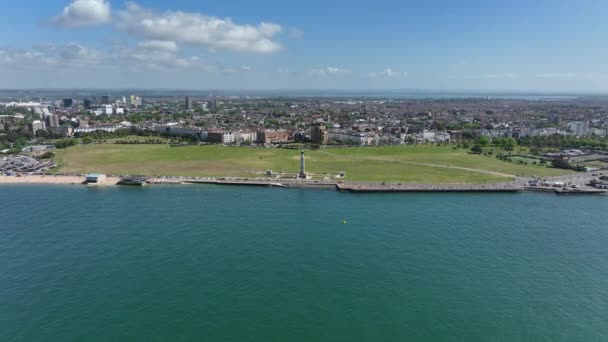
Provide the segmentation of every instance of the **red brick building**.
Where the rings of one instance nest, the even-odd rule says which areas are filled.
[[[284,130],[265,130],[258,133],[258,138],[260,142],[265,144],[278,143],[284,143],[290,141],[290,133]]]

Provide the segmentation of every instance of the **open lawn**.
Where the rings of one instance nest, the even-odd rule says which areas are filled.
[[[307,171],[318,175],[323,173],[336,174],[340,171],[346,171],[346,180],[425,183],[482,183],[508,181],[515,175],[528,176],[550,176],[566,174],[570,172],[536,165],[521,165],[498,160],[493,156],[473,155],[462,149],[454,150],[448,146],[417,145],[411,146],[333,148],[305,151]],[[177,176],[226,176],[253,177],[262,175],[266,169],[271,169],[275,172],[297,172],[299,167],[299,151],[274,148],[270,149],[239,147],[205,146],[171,147],[167,145],[80,145],[57,151],[57,159],[62,165],[59,171],[67,173],[77,173],[98,172],[110,174],[135,174]]]

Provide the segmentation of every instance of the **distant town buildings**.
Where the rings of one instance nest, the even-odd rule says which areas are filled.
[[[83,101],[84,109],[90,109],[92,107],[93,103],[92,99],[88,98],[85,98]]]
[[[73,99],[69,98],[66,98],[62,100],[63,106],[64,108],[68,108],[72,107],[73,103]]]
[[[51,114],[48,108],[47,107],[37,106],[35,107],[33,107],[33,111],[34,115],[40,118],[43,118]]]
[[[130,95],[129,101],[131,106],[138,108],[142,106],[143,102],[142,98],[138,96],[134,95]]]
[[[201,101],[195,102],[193,96],[146,96],[145,107],[141,96],[113,94],[101,96],[87,95],[81,98],[72,98],[67,94],[54,98],[19,101],[17,97],[10,98],[10,102],[0,103],[0,128],[17,130],[29,126],[32,133],[44,129],[58,136],[70,136],[98,131],[110,132],[131,127],[139,131],[150,130],[173,136],[193,137],[203,142],[223,144],[264,145],[296,142],[323,145],[347,145],[358,146],[460,142],[478,137],[522,139],[560,135],[583,139],[608,136],[608,102],[581,102],[574,106],[569,102],[535,102],[511,100],[457,101],[445,100],[437,101],[362,99],[356,100],[289,98],[280,99],[230,96],[200,95]]]

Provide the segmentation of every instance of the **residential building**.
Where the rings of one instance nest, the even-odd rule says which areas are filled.
[[[240,143],[252,143],[256,141],[257,141],[257,132],[251,131],[241,131],[237,132],[234,132],[234,138],[235,142]]]
[[[463,133],[462,131],[458,131],[454,130],[452,131],[448,131],[448,132],[450,135],[450,139],[451,141],[460,142],[462,139],[463,141]]]
[[[311,139],[312,143],[321,145],[329,143],[328,142],[328,136],[325,125],[320,124],[322,125],[316,125],[311,128]]]
[[[130,102],[131,106],[133,106],[137,108],[142,106],[143,102],[142,98],[138,96],[134,95],[130,95]]]
[[[74,134],[79,133],[91,133],[97,131],[115,132],[116,130],[124,128],[122,126],[118,125],[109,125],[107,126],[90,126],[74,128],[73,131]]]
[[[213,130],[208,132],[207,141],[214,143],[225,144],[230,144],[235,142],[235,134],[231,132],[219,130]]]
[[[60,126],[60,120],[59,115],[55,114],[50,114],[52,115],[47,115],[45,118],[47,128],[48,127],[56,127]]]
[[[49,131],[56,135],[64,137],[69,137],[74,135],[74,129],[70,126],[56,126],[54,127],[50,127]]]
[[[258,135],[258,140],[262,143],[266,144],[277,143],[284,143],[289,141],[290,137],[288,132],[284,130],[279,130],[270,129],[262,131]]]
[[[46,126],[44,121],[36,120],[29,125],[29,127],[32,133],[33,134],[35,135],[37,131],[46,129]]]
[[[373,135],[369,135],[364,133],[344,132],[329,132],[328,137],[329,141],[335,142],[339,144],[346,145],[366,146],[370,145],[374,145],[376,140]]]
[[[571,133],[573,136],[580,137],[584,137],[588,135],[589,130],[589,126],[588,122],[584,121],[580,121],[578,122],[570,122],[568,125],[568,129]]]
[[[113,109],[112,105],[106,104],[105,104],[100,107],[101,113],[103,115],[112,115],[113,113]]]

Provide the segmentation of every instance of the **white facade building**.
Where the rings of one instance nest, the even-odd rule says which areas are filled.
[[[584,137],[588,135],[589,131],[589,126],[588,122],[570,122],[568,125],[568,129],[571,133],[573,136],[580,137]]]

